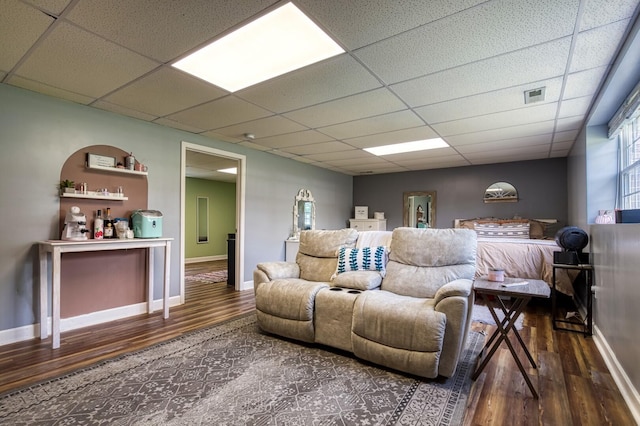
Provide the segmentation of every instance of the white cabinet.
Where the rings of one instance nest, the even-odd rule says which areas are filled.
[[[359,231],[386,231],[386,219],[350,219],[350,227],[358,230]]]
[[[296,257],[299,249],[299,244],[300,244],[299,240],[285,240],[285,261],[290,262],[294,262],[296,261]]]

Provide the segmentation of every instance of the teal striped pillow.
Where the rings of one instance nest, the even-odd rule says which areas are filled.
[[[338,259],[337,274],[350,271],[365,270],[378,271],[383,277],[386,271],[387,255],[387,248],[384,246],[376,247],[348,248],[340,248],[338,255]]]

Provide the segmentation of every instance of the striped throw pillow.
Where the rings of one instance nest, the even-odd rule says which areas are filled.
[[[473,227],[477,233],[478,237],[491,238],[512,238],[529,239],[530,224],[528,223],[493,224],[487,223],[482,224],[476,223]]]

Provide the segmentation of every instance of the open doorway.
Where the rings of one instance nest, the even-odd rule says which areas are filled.
[[[188,218],[186,212],[187,176],[204,178],[212,180],[235,181],[235,238],[233,242],[233,252],[227,255],[233,257],[229,263],[232,270],[228,272],[235,290],[242,290],[244,262],[244,224],[245,172],[246,156],[238,154],[182,141],[181,151],[181,233],[180,256],[180,289],[181,304],[185,302],[185,278],[186,240],[190,235],[200,242],[205,242],[208,238],[205,220],[201,220],[198,228],[193,233],[186,230],[194,231],[186,224],[194,218]],[[237,167],[237,173],[232,175],[219,172],[220,168],[228,168]],[[203,210],[211,207],[206,200],[198,199],[198,207]]]

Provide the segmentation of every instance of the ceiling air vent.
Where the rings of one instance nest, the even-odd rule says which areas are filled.
[[[544,100],[545,92],[546,87],[540,87],[542,88],[538,88],[530,90],[524,92],[525,101],[525,105],[526,104],[542,101]]]

